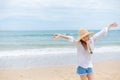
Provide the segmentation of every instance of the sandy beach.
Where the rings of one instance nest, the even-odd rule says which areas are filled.
[[[76,74],[75,70],[76,66],[74,65],[62,65],[60,66],[50,66],[40,67],[24,68],[20,69],[22,68],[16,69],[0,69],[0,80],[80,80],[78,75]],[[120,60],[103,60],[105,61],[100,61],[94,62],[94,79],[97,80],[120,80],[120,71],[119,73],[120,67]]]

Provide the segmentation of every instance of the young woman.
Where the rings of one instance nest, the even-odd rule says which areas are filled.
[[[78,62],[77,66],[78,66],[76,71],[78,75],[80,75],[81,80],[87,80],[85,79],[92,80],[93,80],[93,69],[92,58],[91,60],[92,56],[94,47],[94,42],[100,38],[101,37],[105,35],[105,33],[106,35],[109,29],[117,26],[117,25],[116,23],[112,23],[110,24],[99,32],[94,35],[94,33],[92,32],[87,32],[89,31],[85,28],[82,28],[79,30],[78,39],[74,39],[72,36],[68,36],[60,34],[54,34],[53,39],[55,40],[59,38],[60,37],[64,39],[67,39],[68,40],[76,46],[77,50],[77,54]],[[93,37],[90,37],[91,36]]]

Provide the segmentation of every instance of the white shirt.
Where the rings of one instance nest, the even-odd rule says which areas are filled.
[[[77,58],[78,62],[77,66],[80,66],[84,68],[93,67],[92,60],[92,54],[91,54],[86,50],[84,48],[81,43],[82,42],[79,42],[76,40],[71,36],[69,36],[69,41],[71,42],[76,46],[77,50]],[[97,33],[93,36],[91,37],[87,43],[89,43],[90,46],[93,52],[94,46],[94,42],[98,39],[106,34],[107,34],[108,30],[107,26],[106,28],[102,29],[101,31]]]

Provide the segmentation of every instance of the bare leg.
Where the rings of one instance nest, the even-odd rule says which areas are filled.
[[[93,74],[88,74],[87,76],[88,80],[93,80]]]
[[[85,75],[80,75],[80,79],[82,80],[86,80],[87,76]]]

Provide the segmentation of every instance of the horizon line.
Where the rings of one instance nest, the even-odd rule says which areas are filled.
[[[52,29],[44,30],[46,29],[43,29],[39,30],[0,30],[0,32],[4,32],[15,31],[54,31],[57,30],[55,31],[66,30],[72,30],[72,29]],[[102,30],[100,29],[87,29],[90,30]],[[73,32],[74,31],[79,31],[77,29],[73,29]],[[114,31],[115,30],[120,30],[120,29],[110,29]]]

